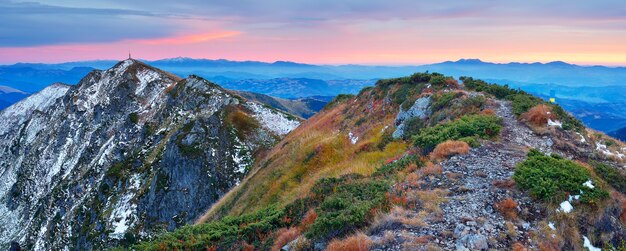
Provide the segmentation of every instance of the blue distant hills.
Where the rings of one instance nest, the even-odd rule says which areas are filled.
[[[456,77],[468,76],[523,89],[537,95],[548,98],[550,91],[555,91],[558,102],[592,128],[608,132],[616,131],[626,125],[626,67],[586,66],[575,65],[560,61],[545,63],[497,63],[485,62],[479,59],[463,59],[433,64],[400,66],[338,65],[317,65],[283,61],[270,62],[197,59],[179,57],[145,62],[156,67],[176,74],[182,77],[193,74],[198,75],[230,89],[254,92],[284,98],[297,98],[317,95],[322,96],[332,96],[342,93],[356,93],[364,87],[373,85],[377,79],[406,76],[416,72],[438,72]],[[117,60],[97,60],[95,61],[71,62],[52,64],[24,63],[0,66],[0,85],[9,87],[28,93],[33,93],[53,83],[60,82],[73,85],[89,72],[95,69],[106,69],[116,64]],[[0,108],[14,102],[16,98],[6,98],[4,93],[0,93]]]

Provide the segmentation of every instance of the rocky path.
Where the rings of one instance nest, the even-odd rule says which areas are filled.
[[[378,250],[413,250],[426,249],[427,245],[412,245],[417,240],[427,240],[430,249],[437,248],[448,250],[466,250],[509,249],[513,243],[518,242],[528,247],[528,232],[537,226],[536,222],[541,219],[541,210],[535,207],[528,197],[507,184],[513,175],[516,164],[525,160],[527,148],[537,148],[545,152],[551,152],[552,140],[535,135],[528,127],[517,121],[508,102],[500,101],[492,107],[503,120],[503,128],[500,141],[494,142],[486,142],[480,147],[471,149],[469,154],[454,156],[440,164],[443,169],[443,174],[421,178],[426,182],[412,189],[423,191],[440,189],[449,191],[440,206],[440,217],[422,217],[426,224],[421,226],[413,226],[405,224],[396,224],[386,230],[380,230],[371,238],[382,244],[373,247]],[[513,199],[518,205],[515,211],[520,216],[506,219],[497,211],[495,204],[508,198]],[[413,209],[416,218],[424,208],[418,207]]]

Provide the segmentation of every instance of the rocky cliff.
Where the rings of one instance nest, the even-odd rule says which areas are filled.
[[[75,86],[53,85],[0,112],[0,200],[0,248],[18,245],[29,250],[100,249],[119,243],[131,242],[193,221],[225,193],[241,181],[256,157],[300,123],[293,116],[245,99],[194,75],[184,79],[130,59],[118,63],[112,69],[91,72]]]

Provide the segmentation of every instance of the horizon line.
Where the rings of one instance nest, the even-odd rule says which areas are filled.
[[[222,58],[200,58],[177,56],[179,57],[174,57],[155,59],[149,59],[133,58],[133,59],[146,62],[152,62],[176,59],[201,60],[217,61],[244,62],[253,62],[271,64],[282,62],[306,65],[321,66],[369,66],[374,67],[378,66],[387,67],[403,67],[422,66],[434,64],[449,63],[461,63],[465,61],[471,62],[473,61],[488,64],[497,64],[501,65],[512,64],[540,64],[545,65],[553,63],[561,63],[583,67],[594,67],[621,68],[626,67],[626,63],[622,64],[599,64],[595,63],[585,64],[571,63],[563,60],[541,61],[488,61],[478,58],[460,58],[456,60],[449,60],[421,63],[411,63],[407,64],[401,63],[396,64],[382,63],[341,63],[337,64],[325,63],[312,63],[284,60],[267,61],[259,60],[234,60]],[[49,65],[75,63],[79,63],[105,61],[112,61],[119,62],[127,59],[91,59],[89,60],[63,61],[47,62],[40,61],[38,62],[32,62],[24,61],[9,63],[0,63],[0,66],[11,66],[21,64],[36,64]]]

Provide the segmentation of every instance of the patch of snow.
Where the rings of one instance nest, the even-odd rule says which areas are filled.
[[[250,149],[237,137],[235,137],[235,142],[234,147],[235,149],[234,154],[231,154],[233,160],[237,169],[233,172],[245,174],[248,168],[252,161],[252,157]],[[211,149],[213,155],[215,155],[215,149]],[[239,183],[237,180],[237,185]]]
[[[568,202],[571,202],[575,200],[579,200],[580,199],[580,195],[570,195],[568,199]],[[579,192],[582,194],[582,191]]]
[[[266,107],[262,105],[255,102],[247,102],[247,107],[253,111],[253,116],[260,121],[262,125],[266,128],[279,135],[284,135],[288,133],[300,125],[300,121],[289,119],[286,115],[282,113]]]
[[[359,138],[359,137],[355,135],[351,132],[349,132],[348,136],[350,140],[353,145],[357,143]]]
[[[550,229],[555,230],[556,230],[556,228],[553,222],[549,222],[548,225]]]
[[[137,220],[137,218],[134,213],[137,209],[137,205],[131,202],[136,192],[140,187],[140,177],[138,174],[134,174],[131,178],[129,182],[129,186],[128,191],[116,204],[113,209],[109,218],[109,222],[111,225],[113,232],[109,233],[109,237],[116,239],[122,239],[127,230],[135,224]]]
[[[608,147],[604,144],[603,144],[596,142],[596,150],[597,150],[602,153],[606,156],[611,156],[615,155],[615,154],[606,148]]]
[[[562,128],[562,124],[561,122],[556,120],[554,121],[550,119],[548,119],[548,126],[556,126]]]
[[[112,136],[103,144],[99,151],[98,156],[97,154],[98,157],[93,159],[90,165],[93,165],[95,160],[96,162],[97,160],[97,164],[101,166],[105,164],[109,155],[111,155],[112,151],[114,150],[116,146],[114,143],[115,136]]]
[[[159,79],[161,75],[157,72],[152,70],[150,70],[145,69],[137,73],[137,77],[139,81],[139,86],[135,89],[135,94],[139,95],[138,94],[142,93],[149,83]]]
[[[573,210],[573,206],[571,205],[569,201],[564,201],[560,204],[560,208],[556,210],[558,211],[556,212],[561,212],[568,213],[572,211]]]
[[[595,186],[593,185],[591,180],[589,180],[584,183],[582,184],[585,186],[591,189],[595,188]]]
[[[581,143],[585,143],[586,141],[586,140],[583,135],[577,132],[578,133],[575,133],[581,137],[580,141]]]
[[[594,247],[591,243],[589,239],[585,236],[583,236],[584,244],[582,245],[590,251],[602,251],[602,249],[600,248]]]
[[[38,235],[37,239],[35,243],[35,246],[33,250],[38,250],[36,251],[42,250],[46,250],[43,236],[47,231],[47,229],[48,221],[44,221],[46,222],[43,222],[41,227],[38,233]]]
[[[11,123],[20,125],[29,119],[35,110],[41,111],[45,111],[50,107],[61,97],[66,94],[70,87],[62,84],[53,84],[34,94],[0,111],[0,135],[11,133]]]
[[[47,184],[50,184],[51,181],[53,176],[57,174],[61,169],[62,166],[65,162],[67,157],[71,152],[71,146],[72,148],[74,142],[73,139],[68,137],[65,143],[62,147],[59,152],[55,163],[48,172],[48,175],[46,175],[47,180]]]

